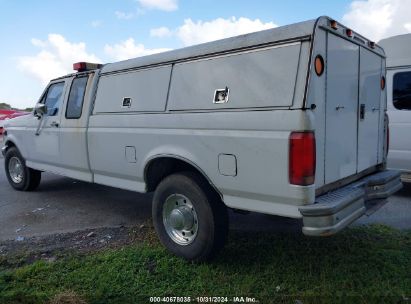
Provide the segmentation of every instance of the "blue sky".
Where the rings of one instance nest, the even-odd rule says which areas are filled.
[[[411,18],[400,13],[406,8],[411,8],[397,0],[375,0],[353,1],[348,0],[332,1],[264,1],[228,0],[224,1],[186,0],[131,0],[47,1],[0,0],[0,35],[1,39],[0,56],[1,69],[0,78],[0,102],[7,102],[19,108],[34,106],[48,79],[69,72],[72,60],[97,60],[104,63],[148,54],[168,49],[172,49],[242,33],[315,18],[321,15],[327,15],[360,28],[359,32],[380,38],[392,33],[411,32]],[[395,26],[391,20],[397,15],[401,16],[400,24]]]

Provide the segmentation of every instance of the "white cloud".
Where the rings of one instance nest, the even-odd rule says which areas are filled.
[[[349,10],[343,17],[343,22],[366,37],[376,41],[389,36],[411,32],[411,1],[407,0],[364,0],[360,1],[353,1],[350,6]]]
[[[72,72],[72,64],[79,61],[100,62],[99,58],[93,54],[89,54],[86,50],[86,44],[82,42],[78,43],[72,43],[66,40],[62,35],[56,34],[49,34],[46,41],[32,38],[31,43],[40,49],[39,53],[32,56],[23,56],[18,58],[18,68],[23,71],[39,80],[45,85],[50,79],[67,74]]]
[[[46,47],[47,44],[44,42],[38,39],[34,38],[33,39],[32,37],[31,42],[34,46],[42,48]]]
[[[174,11],[178,9],[178,0],[137,0],[141,6],[143,8],[150,9],[154,9],[166,11]]]
[[[191,19],[186,19],[183,25],[176,30],[177,37],[182,41],[184,45],[191,45],[211,41],[257,31],[277,27],[277,25],[272,22],[265,23],[258,19],[253,20],[243,17],[238,18],[234,17],[227,19],[219,18],[209,21],[204,22],[200,20],[195,22]]]
[[[115,11],[115,14],[118,19],[125,20],[129,20],[133,18],[134,17],[134,13],[128,13],[121,11]]]
[[[159,28],[155,28],[150,30],[150,36],[155,37],[161,38],[165,37],[169,37],[172,36],[173,33],[172,32],[169,28],[165,27],[161,27]]]
[[[102,21],[100,20],[93,20],[91,23],[91,25],[93,28],[97,28],[101,26],[102,25]]]
[[[124,60],[137,57],[163,52],[170,50],[165,48],[149,49],[145,48],[144,44],[136,44],[133,38],[126,39],[128,40],[123,41],[118,44],[110,45],[105,45],[104,50],[106,54],[115,60]]]

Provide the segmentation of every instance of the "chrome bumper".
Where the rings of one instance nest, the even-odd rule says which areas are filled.
[[[346,186],[328,193],[324,195],[317,197],[314,204],[300,207],[299,210],[303,216],[303,234],[311,236],[327,236],[335,234],[366,213],[376,210],[387,202],[386,198],[401,189],[402,185],[399,171],[387,170],[375,173]]]

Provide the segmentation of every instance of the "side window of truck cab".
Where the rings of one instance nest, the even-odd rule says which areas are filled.
[[[79,77],[73,79],[70,90],[67,104],[66,113],[65,115],[66,119],[77,119],[81,117],[86,87],[88,79],[88,75]]]
[[[63,92],[65,83],[63,82],[57,82],[59,83],[54,83],[50,85],[46,93],[40,103],[44,103],[47,107],[47,115],[50,116],[56,116],[58,113],[63,101],[63,96],[64,96]]]

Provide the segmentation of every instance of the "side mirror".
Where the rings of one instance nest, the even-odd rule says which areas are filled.
[[[38,117],[42,117],[41,116],[46,114],[47,112],[47,106],[45,104],[41,103],[37,103],[35,106],[34,111],[34,115]]]

